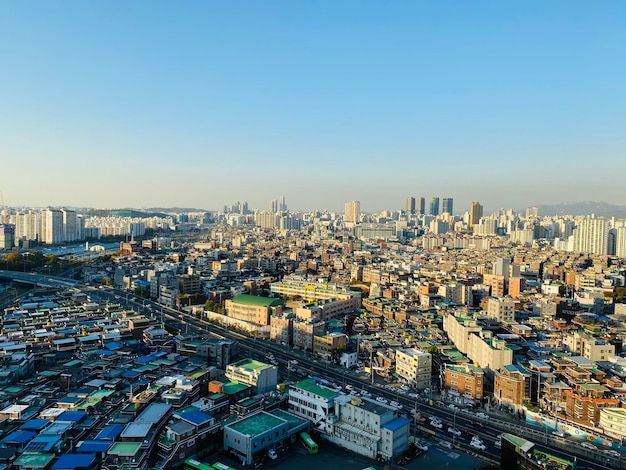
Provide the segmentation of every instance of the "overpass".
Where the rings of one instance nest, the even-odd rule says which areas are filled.
[[[19,283],[43,287],[52,287],[61,288],[76,287],[81,284],[77,281],[60,277],[45,275],[4,270],[0,270],[0,279],[4,279]]]

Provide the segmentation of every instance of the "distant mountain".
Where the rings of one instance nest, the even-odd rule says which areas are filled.
[[[152,208],[146,209],[146,211],[155,212],[170,213],[174,213],[197,212],[208,212],[208,211],[204,209],[190,208],[170,207],[172,208]]]
[[[153,211],[141,211],[133,209],[100,209],[96,210],[91,210],[86,213],[88,216],[105,217],[109,216],[122,217],[143,218],[154,217],[159,217],[164,218],[168,216],[165,213]]]
[[[539,211],[539,216],[570,215],[588,215],[592,214],[598,216],[622,218],[626,218],[626,206],[616,205],[604,202],[586,201],[581,202],[566,202],[557,204],[543,205],[537,206]]]

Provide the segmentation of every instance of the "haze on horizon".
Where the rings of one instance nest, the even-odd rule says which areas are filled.
[[[626,106],[626,65],[623,59],[626,12],[622,2],[542,1],[519,2],[410,2],[394,4],[358,1],[282,2],[50,2],[40,1],[0,3],[0,42],[3,46],[0,79],[0,187],[9,206],[154,207],[191,207],[215,209],[246,200],[252,208],[266,209],[268,201],[284,194],[290,208],[301,210],[324,209],[342,211],[344,201],[360,200],[363,212],[403,208],[407,197],[453,197],[457,214],[466,210],[472,200],[480,200],[487,210],[577,200],[598,200],[623,204]]]

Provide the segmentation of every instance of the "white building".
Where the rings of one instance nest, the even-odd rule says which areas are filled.
[[[413,387],[419,389],[424,389],[430,385],[432,365],[432,355],[414,348],[407,349],[398,349],[395,356],[396,362],[396,372],[400,377],[401,380]]]
[[[313,379],[306,379],[289,387],[289,411],[312,422],[313,427],[325,432],[331,432],[329,416],[334,415],[334,400],[340,395],[335,391],[320,385]]]
[[[250,359],[244,359],[227,366],[225,374],[228,379],[256,387],[258,393],[264,393],[275,390],[278,380],[278,369],[274,366],[266,364]]]
[[[373,400],[362,398],[352,398],[348,396],[339,396],[334,401],[334,421],[331,434],[324,435],[326,439],[353,452],[372,458],[380,457],[385,460],[398,456],[408,449],[410,420],[406,418],[397,417],[393,408]]]

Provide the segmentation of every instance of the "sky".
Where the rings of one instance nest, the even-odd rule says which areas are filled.
[[[480,201],[487,210],[586,200],[624,204],[626,137],[626,10],[623,1],[399,1],[395,2],[353,1],[108,1],[104,2],[30,0],[0,4],[0,188],[7,206],[72,206],[106,208],[192,207],[213,210],[245,200],[253,208],[267,209],[269,201],[284,195],[290,210],[343,210],[344,201],[359,200],[363,212],[405,208],[406,197],[453,197],[456,214],[467,210],[471,201]]]

